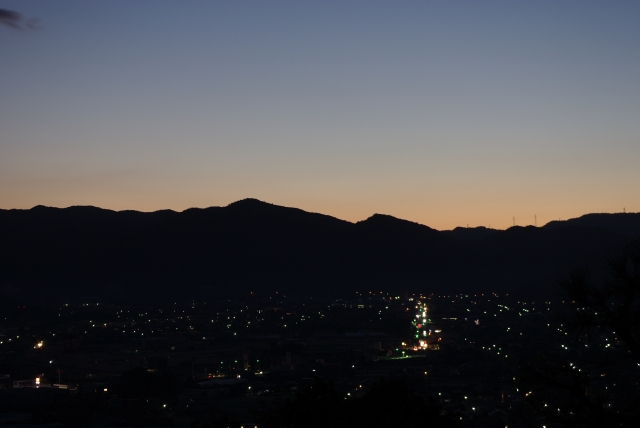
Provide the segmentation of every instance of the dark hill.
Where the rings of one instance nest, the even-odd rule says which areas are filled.
[[[494,229],[488,228],[482,226],[478,227],[471,228],[467,227],[457,227],[452,230],[442,231],[442,233],[455,238],[460,241],[466,241],[468,242],[481,240],[490,236],[500,231]]]
[[[438,231],[423,225],[379,214],[354,224],[328,216],[270,204],[253,199],[245,199],[224,207],[194,208],[179,212],[167,210],[145,213],[130,211],[118,212],[91,207],[50,208],[39,206],[29,210],[0,210],[0,285],[47,297],[67,297],[74,294],[167,297],[194,297],[203,293],[224,293],[279,290],[309,293],[367,290],[412,290],[424,292],[501,292],[552,283],[571,268],[599,260],[640,232],[640,216],[636,214],[586,216],[564,222],[554,222],[541,228],[515,226],[505,231],[477,230],[473,236]]]
[[[587,214],[580,217],[563,221],[553,221],[546,224],[544,228],[550,230],[556,230],[568,225],[596,228],[601,228],[614,233],[627,236],[637,236],[640,231],[639,227],[640,223],[640,213],[618,213],[614,214],[606,213],[596,213],[592,214]]]

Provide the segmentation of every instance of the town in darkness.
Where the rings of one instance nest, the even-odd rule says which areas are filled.
[[[44,1],[0,0],[0,428],[639,428],[640,422],[640,1],[546,0],[426,0]]]
[[[368,248],[388,248],[392,250],[365,261],[324,242],[326,254],[304,241],[317,229],[325,236],[343,237],[350,226],[333,218],[247,199],[224,207],[200,211],[211,231],[205,231],[197,218],[188,218],[193,229],[183,229],[178,242],[160,233],[178,226],[185,212],[154,220],[159,213],[114,212],[85,207],[2,211],[4,276],[0,338],[0,410],[3,423],[51,426],[260,426],[445,426],[468,427],[526,426],[533,420],[548,426],[592,423],[626,426],[637,417],[634,394],[640,372],[636,342],[638,285],[640,214],[630,213],[589,215],[537,228],[516,226],[505,231],[465,228],[442,232],[389,216],[348,238],[351,243],[362,238]],[[202,249],[207,270],[187,269],[176,259],[179,269],[167,269],[161,257],[146,247],[148,241],[169,241],[177,252],[193,253],[186,247],[205,234],[210,247]],[[95,274],[107,268],[100,263],[81,266],[89,259],[111,264],[113,239],[124,256],[140,255],[129,268],[110,278]],[[549,245],[564,247],[577,233],[598,245],[574,247],[558,267],[543,266]],[[461,276],[468,265],[476,279],[435,278],[431,269],[421,269],[429,256]],[[214,243],[233,253],[241,262],[228,271],[209,260],[221,252]],[[502,261],[484,257],[487,247],[519,267],[505,278],[485,281],[502,271]],[[269,272],[272,250],[291,255],[288,263]],[[543,277],[521,275],[532,259]],[[36,266],[52,266],[44,276],[25,274]],[[392,254],[404,254],[403,246],[420,257],[395,259]],[[344,264],[361,265],[362,270],[335,271]],[[299,270],[317,273],[306,277],[288,275]],[[267,272],[258,276],[246,275],[258,266]],[[321,259],[331,275],[311,263]],[[62,230],[68,240],[58,240],[53,230]],[[125,229],[126,239],[108,228]],[[298,237],[280,242],[275,236]],[[338,253],[345,259],[327,262]],[[76,232],[70,235],[65,225],[72,225]],[[234,232],[232,241],[224,235],[230,230]]]

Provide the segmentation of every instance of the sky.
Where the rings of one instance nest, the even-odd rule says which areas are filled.
[[[249,197],[356,222],[379,212],[446,230],[459,226],[505,228],[514,224],[525,225],[575,217],[592,212],[640,212],[640,2],[636,1],[263,1],[0,1],[0,209],[52,206],[91,205],[112,209],[149,211],[225,205]]]

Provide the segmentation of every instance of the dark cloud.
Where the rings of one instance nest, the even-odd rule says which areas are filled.
[[[16,29],[22,28],[21,25],[22,18],[20,14],[16,12],[4,9],[0,9],[0,24]]]
[[[11,28],[19,30],[24,28],[35,29],[39,28],[39,22],[33,19],[29,20],[24,20],[21,14],[14,11],[3,9],[0,8],[0,24]]]

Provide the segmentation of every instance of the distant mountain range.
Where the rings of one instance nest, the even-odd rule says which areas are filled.
[[[184,297],[252,291],[260,293],[278,291],[293,293],[353,292],[374,290],[447,293],[514,292],[551,292],[559,279],[576,267],[598,265],[626,242],[640,235],[640,214],[591,214],[565,221],[554,221],[542,227],[512,227],[504,231],[480,227],[438,231],[423,225],[378,213],[363,221],[352,223],[329,216],[278,206],[252,199],[245,199],[226,206],[176,212],[168,210],[145,213],[78,206],[63,209],[38,206],[28,210],[0,210],[0,292],[67,298],[75,295],[157,297]]]

